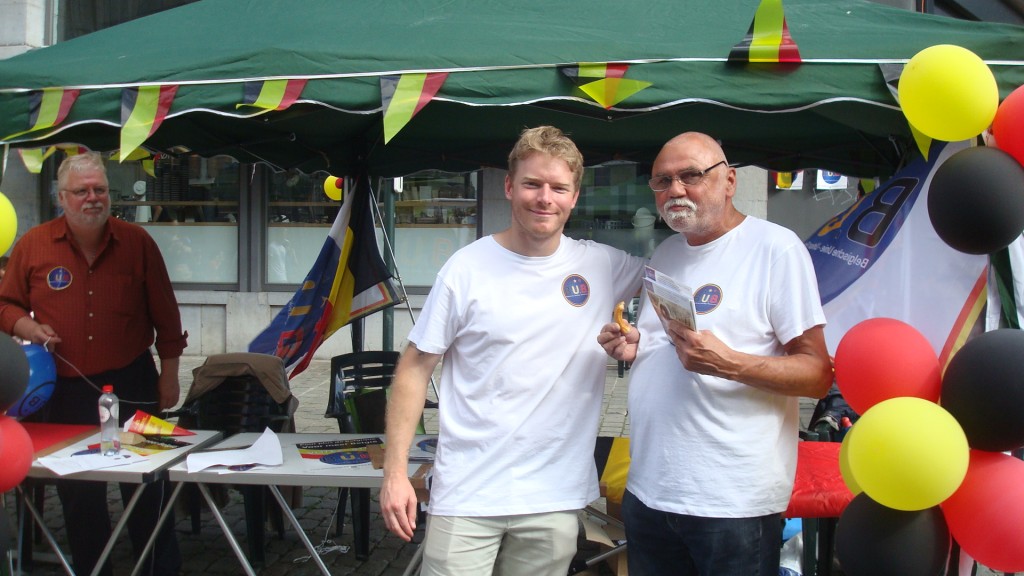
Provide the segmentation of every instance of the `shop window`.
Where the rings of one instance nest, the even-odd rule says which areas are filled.
[[[329,175],[325,172],[318,172],[308,175],[296,170],[274,173],[270,177],[267,207],[267,230],[265,252],[266,256],[264,282],[273,285],[292,285],[301,283],[314,264],[341,206],[341,202],[330,199],[324,191],[324,181]]]
[[[381,194],[395,194],[395,235],[391,242],[394,247],[396,266],[406,286],[429,287],[433,285],[437,272],[454,252],[478,238],[478,224],[480,173],[455,174],[436,171],[424,171],[399,179],[384,179]],[[378,243],[383,248],[382,232],[378,227]]]
[[[159,245],[172,282],[189,283],[238,284],[239,165],[234,159],[224,156],[208,159],[197,156],[177,157],[162,156],[152,160],[152,174],[147,172],[142,162],[107,163],[113,216],[143,226]]]

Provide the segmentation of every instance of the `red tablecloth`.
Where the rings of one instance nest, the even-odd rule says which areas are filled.
[[[800,441],[798,451],[798,459],[795,483],[789,506],[784,514],[785,518],[820,518],[839,517],[842,512],[854,496],[845,484],[841,476],[838,460],[840,442],[826,442]]]
[[[36,456],[45,455],[40,452],[52,447],[58,449],[99,431],[98,426],[88,425],[53,424],[46,423],[20,422],[28,433],[33,443],[33,450]]]

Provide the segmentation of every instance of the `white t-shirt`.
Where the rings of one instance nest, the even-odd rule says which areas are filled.
[[[729,380],[691,373],[684,369],[650,303],[644,297],[639,315],[640,347],[630,375],[629,402],[632,458],[626,487],[647,506],[661,511],[706,517],[753,517],[784,511],[789,501],[795,473],[799,418],[798,398],[769,393]],[[651,265],[693,290],[697,307],[697,329],[709,330],[731,348],[755,355],[782,356],[784,344],[808,329],[825,323],[811,260],[802,242],[788,229],[748,216],[739,226],[706,245],[689,246],[681,233],[664,241],[652,256]]]
[[[599,497],[593,453],[608,358],[596,339],[602,325],[610,322],[615,304],[637,294],[644,260],[604,245],[562,237],[557,251],[549,257],[527,257],[508,251],[488,236],[457,251],[442,268],[408,339],[424,352],[444,355],[439,394],[439,436],[429,510],[434,515],[497,516],[579,509]]]

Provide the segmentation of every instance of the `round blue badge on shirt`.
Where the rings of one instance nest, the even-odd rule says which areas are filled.
[[[51,270],[47,275],[47,282],[49,287],[54,290],[62,290],[68,287],[72,281],[72,273],[62,265]]]
[[[562,289],[563,295],[570,304],[577,307],[583,306],[589,298],[589,284],[583,277],[577,274],[572,274],[565,278],[562,285]]]
[[[719,286],[712,284],[708,284],[701,287],[694,293],[694,297],[696,313],[701,315],[709,313],[718,307],[723,298],[723,294],[722,290]]]

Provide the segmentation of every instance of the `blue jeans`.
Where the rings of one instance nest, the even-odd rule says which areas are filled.
[[[623,497],[622,511],[628,545],[628,569],[631,576],[663,576],[667,575],[696,576],[778,576],[782,527],[781,515],[777,514],[750,518],[708,518],[664,512],[649,508],[627,490]]]

